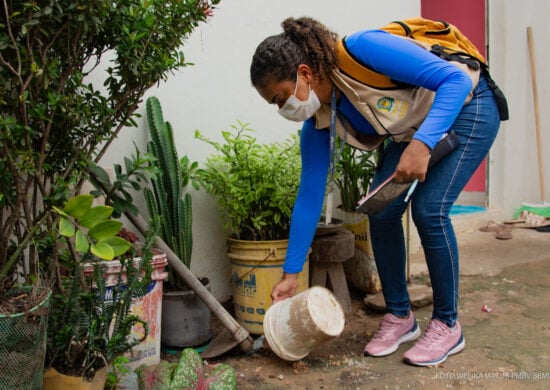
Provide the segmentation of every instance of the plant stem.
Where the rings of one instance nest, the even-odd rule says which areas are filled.
[[[0,272],[0,285],[2,285],[8,273],[17,261],[22,252],[26,247],[29,242],[47,218],[50,213],[46,211],[39,219],[23,238],[17,247],[15,251],[10,257]]]

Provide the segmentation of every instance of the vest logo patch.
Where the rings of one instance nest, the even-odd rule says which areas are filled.
[[[377,108],[382,111],[391,112],[393,108],[395,100],[394,98],[386,97],[381,97],[377,102]]]

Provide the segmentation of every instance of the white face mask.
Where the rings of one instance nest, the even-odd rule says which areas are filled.
[[[278,110],[279,114],[289,120],[297,122],[301,122],[311,118],[316,111],[322,106],[315,92],[314,92],[309,85],[309,95],[307,101],[301,101],[296,96],[299,78],[297,75],[296,87],[293,95],[289,97],[283,106]]]

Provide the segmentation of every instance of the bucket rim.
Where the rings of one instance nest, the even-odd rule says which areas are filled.
[[[239,244],[246,245],[252,245],[252,244],[260,246],[267,245],[267,246],[282,245],[286,246],[288,244],[289,240],[290,239],[268,240],[243,240],[235,238],[230,236],[231,237],[227,237],[227,243],[233,243],[239,245]]]
[[[92,261],[84,263],[83,267],[85,271],[91,268],[96,264],[103,264],[107,266],[107,268],[111,268],[119,266],[123,266],[119,259],[111,259],[113,260],[108,260]],[[155,254],[151,257],[150,264],[154,267],[165,267],[168,263],[166,254],[163,252]],[[143,259],[140,255],[132,258],[132,263],[137,264]]]

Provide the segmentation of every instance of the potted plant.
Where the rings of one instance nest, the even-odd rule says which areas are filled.
[[[65,275],[62,279],[61,288],[53,297],[48,329],[47,368],[43,383],[46,389],[62,388],[65,383],[84,383],[97,381],[99,388],[103,388],[108,366],[117,357],[130,350],[147,336],[149,324],[130,312],[131,304],[135,298],[145,295],[151,279],[150,260],[152,256],[152,245],[156,233],[153,229],[140,249],[142,261],[135,263],[135,248],[131,242],[120,236],[123,222],[111,218],[113,207],[103,205],[93,206],[94,195],[78,195],[67,202],[63,209],[53,207],[60,216],[57,231],[58,237],[66,240],[60,255]],[[110,260],[119,259],[121,266],[116,282],[109,285],[106,281],[106,265],[97,259]],[[140,338],[132,337],[132,328],[138,325],[142,326],[143,332]],[[86,263],[90,263],[92,272],[87,275],[85,271]],[[75,256],[79,256],[79,261],[74,261]]]
[[[160,237],[173,251],[184,265],[190,270],[193,240],[192,229],[192,201],[191,194],[184,191],[190,183],[197,190],[198,183],[193,176],[198,164],[190,161],[186,155],[179,159],[173,137],[172,127],[170,123],[164,120],[160,101],[154,96],[147,99],[146,106],[148,122],[151,139],[148,145],[148,150],[156,159],[151,163],[158,173],[151,179],[152,189],[145,189],[145,197],[150,218],[161,219]],[[211,311],[179,275],[169,268],[169,277],[163,293],[162,308],[162,322],[161,341],[167,346],[179,348],[203,344],[211,338]],[[209,289],[209,278],[200,278],[203,285]]]
[[[57,217],[51,206],[61,207],[64,201],[77,193],[93,162],[100,160],[123,127],[136,126],[136,110],[145,92],[174,71],[187,65],[181,52],[182,42],[208,14],[209,4],[218,1],[192,0],[166,2],[161,0],[116,2],[83,2],[74,0],[37,2],[4,1],[1,8],[0,41],[0,171],[0,307],[4,310],[9,306],[16,309],[14,315],[26,312],[40,303],[13,304],[15,298],[27,301],[33,297],[45,298],[59,274],[59,260],[53,232]],[[2,369],[2,373],[13,373],[30,387],[42,378],[23,377],[17,370]],[[10,346],[0,345],[0,361],[12,361]],[[42,369],[28,369],[24,373],[41,375]],[[26,285],[30,290],[21,294],[17,289]],[[108,52],[110,61],[107,66],[102,60]],[[0,387],[9,387],[3,380],[0,374]],[[25,363],[22,367],[36,367]],[[100,88],[93,81],[99,82]]]
[[[378,150],[366,151],[354,148],[346,143],[341,149],[340,157],[335,166],[335,184],[339,190],[341,201],[339,211],[343,226],[355,234],[355,251],[354,256],[344,262],[344,269],[348,283],[353,287],[363,292],[374,293],[380,291],[381,287],[370,240],[370,235],[368,215],[354,211],[359,201],[368,191],[374,175],[379,157]]]
[[[236,389],[236,379],[235,370],[230,366],[226,364],[217,364],[210,368],[204,367],[202,359],[197,351],[191,348],[185,348],[182,352],[180,357],[177,363],[173,363],[163,362],[155,366],[144,366],[140,367],[136,370],[138,377],[138,390],[145,390],[163,389],[172,390],[189,389],[198,390],[218,389],[229,390]]]
[[[282,269],[287,247],[291,212],[297,193],[300,177],[301,167],[298,135],[293,134],[284,141],[268,144],[260,144],[252,134],[253,130],[246,124],[239,121],[230,131],[222,131],[223,142],[213,141],[197,131],[196,138],[213,146],[217,153],[208,157],[204,167],[197,171],[197,176],[206,191],[216,196],[228,236],[228,256],[231,260],[234,306],[237,319],[250,333],[263,334],[263,318],[266,310],[271,304],[270,292],[272,287],[282,276]],[[306,266],[299,279],[299,290],[305,289],[308,285],[308,274]]]
[[[113,175],[113,181],[106,170],[98,166],[92,167],[90,181],[94,188],[91,192],[95,197],[100,198],[104,204],[113,207],[113,215],[119,217],[123,214],[130,219],[139,217],[137,208],[134,204],[134,196],[132,191],[139,191],[147,189],[144,188],[157,173],[156,168],[153,164],[156,158],[149,153],[141,154],[136,146],[136,154],[130,158],[124,157],[124,168],[118,164],[114,164]],[[145,259],[139,255],[133,259],[136,264],[141,261],[148,261],[151,269],[151,284],[147,286],[147,294],[134,300],[131,310],[149,324],[150,331],[145,340],[135,347],[127,355],[129,368],[135,368],[142,364],[156,364],[160,361],[161,339],[163,281],[168,277],[165,268],[168,263],[166,253],[159,248],[158,230],[152,257]],[[123,264],[118,261],[110,261],[105,264],[106,272],[107,287],[111,287],[117,283],[120,276],[125,277]],[[118,234],[137,246],[141,245],[139,236],[134,231],[123,228]],[[143,237],[151,234],[148,226],[142,227],[135,226]],[[159,221],[152,219],[153,225],[159,225]],[[90,271],[90,267],[86,267],[85,272]]]

